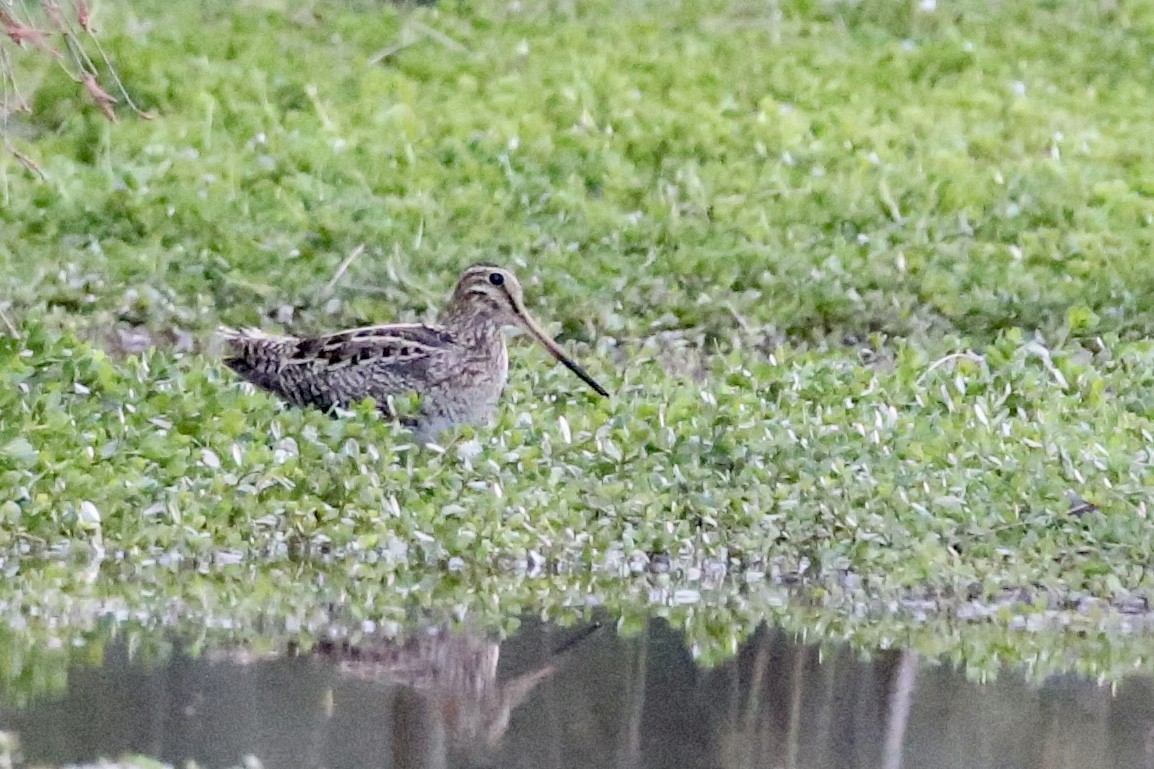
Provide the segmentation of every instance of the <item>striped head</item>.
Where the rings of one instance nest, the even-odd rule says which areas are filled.
[[[551,355],[568,368],[600,395],[608,398],[608,392],[564,352],[534,320],[525,307],[522,287],[514,274],[508,270],[491,264],[479,263],[467,268],[459,278],[446,314],[446,323],[466,324],[488,322],[500,326],[515,326],[525,331],[543,346]]]
[[[492,264],[478,263],[467,268],[459,278],[449,306],[454,315],[469,316],[479,319],[483,318],[501,325],[522,326],[520,319],[524,312],[523,290],[515,275],[510,271]]]

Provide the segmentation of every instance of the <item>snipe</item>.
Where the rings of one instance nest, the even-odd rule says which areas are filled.
[[[558,360],[603,397],[609,393],[561,349],[530,316],[524,305],[522,288],[511,271],[489,264],[475,264],[462,272],[451,299],[436,324],[390,324],[358,328],[312,338],[269,335],[255,329],[219,329],[229,350],[224,362],[245,379],[297,406],[329,410],[336,406],[346,407],[371,396],[383,413],[391,417],[390,398],[416,392],[422,404],[418,415],[403,420],[423,442],[434,440],[443,429],[463,424],[481,424],[489,419],[507,382],[508,356],[502,329],[508,325],[524,329]]]

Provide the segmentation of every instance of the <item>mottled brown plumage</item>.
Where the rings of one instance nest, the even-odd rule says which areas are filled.
[[[416,430],[419,440],[434,440],[443,429],[461,424],[485,423],[493,412],[507,380],[508,358],[502,328],[510,325],[524,329],[561,362],[603,397],[609,393],[563,352],[526,311],[521,287],[513,273],[496,266],[478,263],[464,271],[438,324],[391,324],[359,328],[314,338],[269,335],[254,329],[219,329],[229,350],[224,362],[243,378],[297,406],[329,410],[336,406],[346,407],[370,396],[389,417],[389,398],[416,392],[421,401],[420,413],[404,421]]]

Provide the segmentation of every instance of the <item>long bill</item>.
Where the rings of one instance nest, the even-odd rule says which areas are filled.
[[[558,344],[545,333],[537,324],[523,307],[516,307],[517,314],[524,328],[555,358],[599,394],[604,397],[609,397],[609,393],[578,364],[565,354]]]

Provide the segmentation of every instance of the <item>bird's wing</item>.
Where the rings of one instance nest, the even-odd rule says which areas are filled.
[[[390,324],[359,328],[313,338],[268,335],[255,330],[220,329],[230,350],[224,362],[253,384],[278,394],[297,405],[311,405],[327,409],[334,405],[344,406],[370,396],[383,405],[389,397],[412,391],[421,392],[427,383],[430,366],[460,348],[454,337],[442,329],[422,324]]]
[[[344,368],[370,365],[375,369],[394,367],[400,368],[434,358],[456,347],[456,339],[444,330],[422,324],[390,324],[379,326],[371,326],[339,332],[325,336],[299,340],[293,354],[284,360],[284,365],[321,363],[327,370],[334,371]]]

